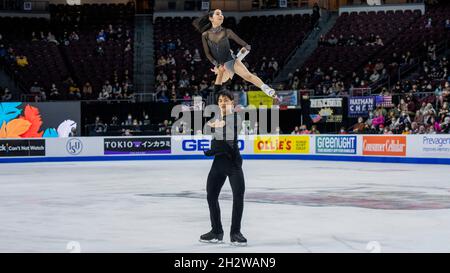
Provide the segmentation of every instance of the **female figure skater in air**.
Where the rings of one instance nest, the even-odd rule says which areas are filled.
[[[193,25],[198,31],[202,33],[202,41],[204,50],[207,57],[214,66],[214,71],[216,74],[215,91],[218,91],[223,83],[233,78],[235,73],[245,80],[260,88],[264,93],[273,98],[278,99],[276,95],[275,90],[266,84],[257,76],[249,72],[245,65],[241,62],[241,58],[236,58],[230,49],[230,44],[229,39],[233,40],[242,47],[240,52],[245,57],[246,53],[252,48],[248,44],[236,35],[231,29],[227,29],[221,26],[224,20],[224,17],[220,9],[215,9],[217,10],[211,11],[206,15],[198,18],[194,20]]]
[[[232,222],[230,232],[230,240],[232,245],[247,245],[247,240],[241,233],[241,221],[243,212],[245,185],[242,167],[242,158],[239,151],[238,142],[238,135],[241,125],[241,119],[238,113],[234,112],[234,98],[231,92],[225,90],[218,92],[218,103],[220,110],[220,119],[206,123],[210,126],[213,135],[210,150],[204,152],[206,156],[215,156],[208,176],[206,188],[207,192],[207,199],[209,207],[212,230],[205,234],[200,236],[200,242],[218,243],[222,242],[224,232],[222,228],[219,202],[218,200],[221,189],[224,184],[227,177],[229,178],[233,197]]]

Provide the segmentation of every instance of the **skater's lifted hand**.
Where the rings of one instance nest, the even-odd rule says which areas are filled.
[[[241,51],[241,54],[243,54],[247,51],[250,51],[251,50],[251,46],[249,45],[244,46],[246,47],[242,47],[240,51]]]

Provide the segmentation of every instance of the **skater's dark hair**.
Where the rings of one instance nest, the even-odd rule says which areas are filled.
[[[199,17],[194,20],[192,24],[197,31],[201,33],[202,33],[208,30],[212,27],[212,24],[210,20],[208,19],[211,17],[213,17],[214,13],[215,12],[210,10],[208,13],[203,16]]]
[[[233,93],[227,90],[222,90],[217,93],[217,101],[219,100],[220,96],[223,96],[228,98],[232,101],[234,101],[234,97]]]

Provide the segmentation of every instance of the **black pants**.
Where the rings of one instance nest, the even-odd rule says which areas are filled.
[[[219,204],[218,199],[221,189],[227,177],[229,178],[232,190],[233,196],[232,223],[230,232],[230,234],[240,232],[244,201],[245,183],[242,168],[242,157],[239,155],[234,161],[225,155],[217,155],[214,159],[211,169],[208,176],[206,189],[207,191],[207,199],[209,207],[212,230],[215,233],[223,233]]]

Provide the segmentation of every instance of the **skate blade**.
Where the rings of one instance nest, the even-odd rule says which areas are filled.
[[[223,240],[214,239],[212,240],[205,240],[199,239],[199,242],[213,244],[223,244]]]
[[[247,242],[243,243],[237,242],[231,242],[230,245],[239,247],[243,247],[247,246]]]

